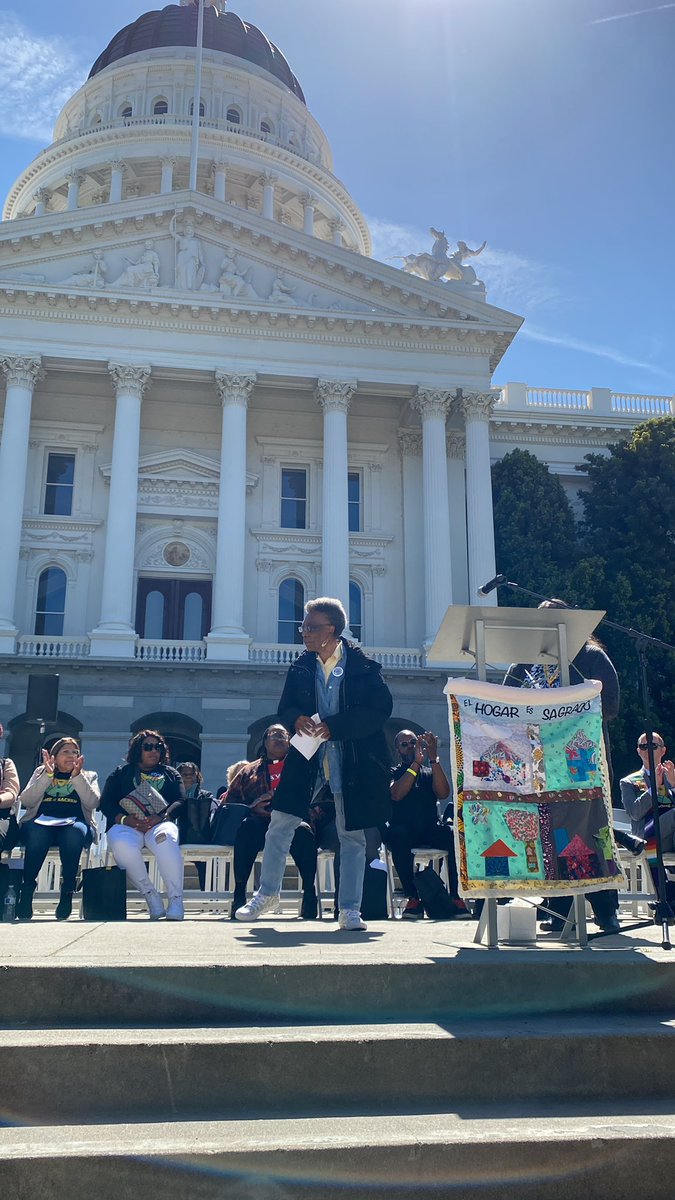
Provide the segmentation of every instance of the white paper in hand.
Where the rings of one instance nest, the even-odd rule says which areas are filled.
[[[321,737],[317,737],[300,732],[295,734],[290,740],[290,744],[296,748],[307,760],[311,759],[325,740]],[[312,716],[311,720],[317,724],[321,723],[321,718],[317,712]]]

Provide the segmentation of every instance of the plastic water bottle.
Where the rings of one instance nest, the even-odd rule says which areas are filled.
[[[16,892],[14,884],[10,884],[5,896],[3,910],[3,922],[13,923],[15,919],[16,909]]]

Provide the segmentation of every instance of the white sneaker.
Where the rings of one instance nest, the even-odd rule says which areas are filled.
[[[164,918],[166,915],[162,898],[158,892],[154,888],[144,894],[144,898],[148,907],[150,920],[156,921]]]
[[[279,904],[280,900],[279,894],[265,895],[258,890],[247,903],[236,911],[235,917],[238,921],[247,922],[253,922],[266,913],[275,910]]]
[[[182,897],[178,896],[169,899],[169,903],[166,912],[166,920],[181,921],[184,919],[184,906]]]
[[[339,912],[339,929],[347,931],[367,931],[367,924],[362,920],[360,913],[356,910],[351,910],[341,909]]]

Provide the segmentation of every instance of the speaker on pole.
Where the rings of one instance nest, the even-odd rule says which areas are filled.
[[[41,674],[39,675],[29,675],[26,705],[26,716],[28,720],[56,723],[58,714],[59,674],[47,675]]]

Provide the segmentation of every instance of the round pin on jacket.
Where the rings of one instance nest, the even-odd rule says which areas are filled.
[[[339,678],[344,674],[344,669],[338,665],[333,669],[332,673],[334,677]]]

